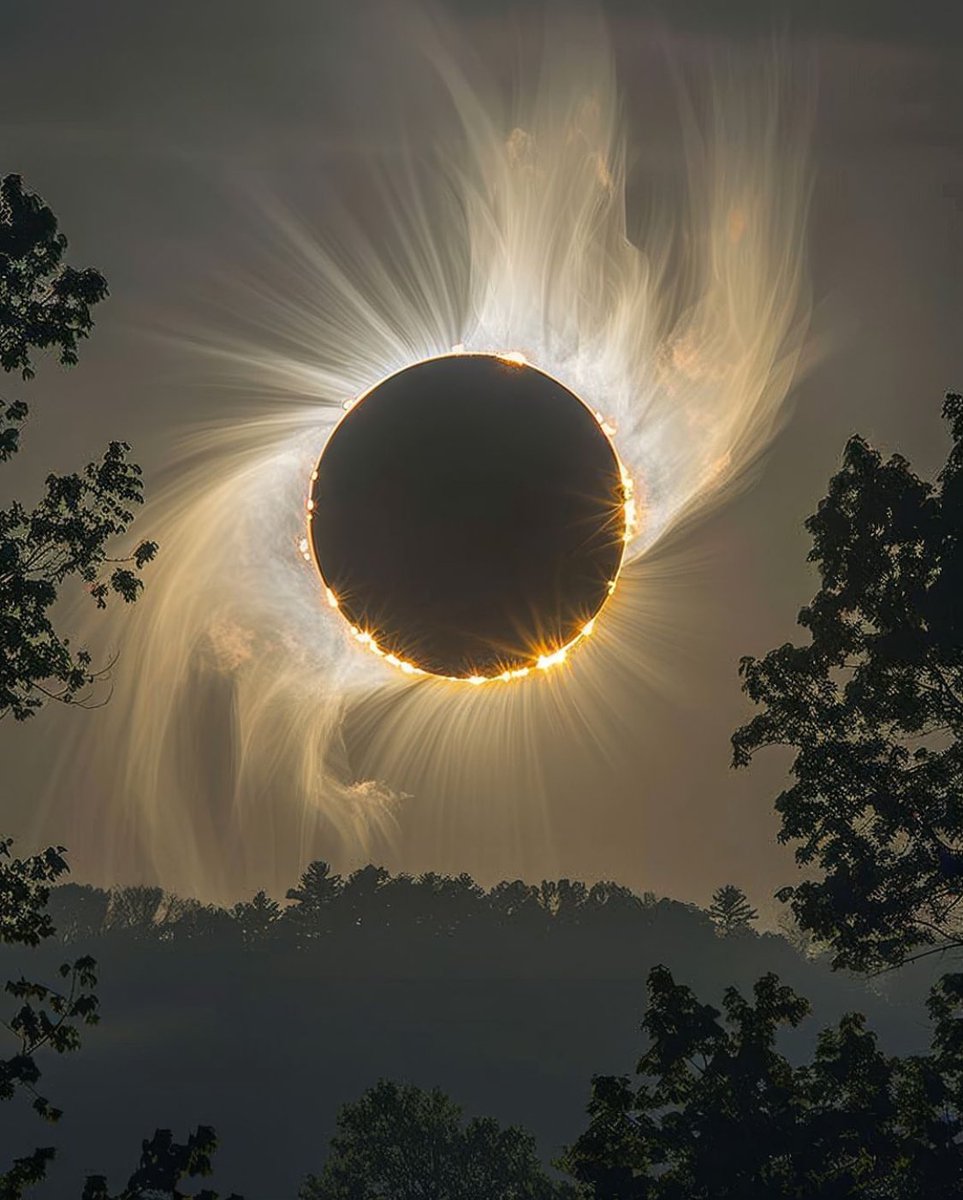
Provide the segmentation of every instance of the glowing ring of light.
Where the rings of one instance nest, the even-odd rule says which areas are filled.
[[[375,415],[386,412],[385,391],[396,397],[386,407],[396,422],[407,412],[406,406],[427,403],[441,423],[455,424],[464,420],[487,421],[485,414],[491,401],[472,405],[463,394],[445,392],[443,407],[438,407],[437,383],[425,378],[424,367],[466,357],[463,349],[457,346],[451,354],[424,359],[386,377],[345,406],[345,413],[327,441],[312,476],[307,505],[307,537],[302,540],[302,554],[315,564],[323,584],[329,606],[342,613],[357,641],[392,666],[409,675],[428,676],[476,685],[496,681],[506,682],[527,676],[534,671],[543,671],[564,662],[575,645],[593,632],[599,614],[614,590],[624,559],[626,544],[632,535],[635,515],[632,482],[619,457],[612,440],[613,431],[601,415],[589,408],[581,398],[548,373],[530,366],[524,356],[517,352],[503,354],[477,353],[466,356],[485,361],[483,372],[475,370],[470,378],[476,383],[479,373],[489,389],[488,396],[510,390],[499,383],[497,389],[491,387],[494,380],[489,364],[497,364],[503,373],[506,367],[524,368],[526,374],[510,381],[510,389],[527,389],[530,405],[525,411],[535,420],[545,418],[545,404],[559,405],[563,397],[578,403],[568,406],[565,413],[557,409],[552,419],[560,423],[549,439],[541,435],[540,451],[544,456],[544,466],[549,476],[544,482],[545,492],[539,499],[552,495],[551,486],[556,486],[556,502],[561,495],[570,519],[568,524],[556,522],[552,526],[556,539],[565,539],[550,548],[566,551],[541,562],[542,570],[548,562],[569,581],[564,597],[556,593],[553,619],[556,629],[577,627],[574,636],[526,636],[523,649],[516,645],[509,651],[505,640],[485,639],[476,643],[476,653],[460,661],[466,673],[449,674],[439,663],[452,664],[451,651],[439,656],[424,645],[424,639],[431,643],[433,635],[425,632],[416,654],[401,648],[404,637],[395,621],[385,615],[384,605],[391,609],[396,594],[401,576],[394,575],[394,588],[382,577],[376,590],[370,581],[370,564],[383,561],[368,547],[368,575],[353,573],[353,567],[346,565],[346,544],[353,548],[347,555],[350,562],[359,544],[367,544],[367,539],[348,538],[347,526],[357,533],[353,523],[365,520],[357,514],[372,505],[370,495],[379,475],[373,464],[370,468],[367,457],[359,461],[356,448],[354,452],[353,470],[347,470],[344,463],[345,450],[340,450],[340,466],[331,464],[330,451],[332,446],[339,444],[337,436],[346,422],[362,402],[380,392],[376,407],[363,410],[370,430]],[[558,480],[551,477],[551,472],[559,470],[562,461],[570,462],[574,449],[573,428],[577,428],[578,452],[583,471],[591,473],[578,476],[585,490],[579,492],[574,482],[562,492],[557,491]],[[382,471],[404,471],[405,458],[390,441],[378,438],[379,451],[385,456],[381,464]],[[506,460],[522,452],[514,444],[534,435],[532,429],[523,435],[515,417],[512,429],[514,435],[503,449]],[[435,470],[450,468],[457,460],[449,456],[440,457],[426,453],[426,462],[430,462]],[[372,593],[377,595],[382,615],[380,620],[370,620]],[[379,507],[367,512],[369,538],[373,512],[384,513],[392,510],[382,497]],[[523,592],[524,607],[530,607],[534,595],[545,600],[537,585],[531,593]],[[314,520],[321,504],[328,519],[320,531]],[[353,433],[339,443],[355,447],[359,436],[356,423]],[[578,413],[588,414],[596,431],[587,440],[585,418]],[[601,569],[604,562],[604,574],[591,578],[586,574],[578,575],[571,572]],[[523,474],[526,480],[539,480],[537,487],[542,487],[541,475],[529,476],[527,460]],[[336,564],[333,574],[326,573],[322,563],[325,559],[331,564],[333,558]],[[438,543],[430,543],[436,572],[438,559]],[[383,542],[381,553],[390,556],[394,542]],[[571,592],[582,592],[579,602],[581,615],[576,616],[576,602]],[[472,443],[462,440],[464,451],[470,458]],[[452,372],[448,367],[443,377],[451,388]],[[606,476],[610,480],[603,494],[598,485]],[[599,473],[602,459],[609,463],[604,477]],[[448,518],[439,516],[436,504],[432,517],[443,522]],[[469,620],[468,642],[476,631]],[[498,662],[489,661],[497,646]],[[421,527],[416,523],[405,528],[421,531]],[[328,548],[322,552],[318,541],[325,541]],[[546,510],[542,507],[540,519],[544,524]],[[516,620],[521,607],[517,606],[512,615]],[[531,388],[539,389],[536,403]],[[350,489],[351,501],[341,493]],[[437,395],[431,400],[426,399],[434,389]],[[326,470],[324,465],[326,453],[330,456]],[[367,435],[369,448],[372,440],[370,431]],[[366,482],[373,476],[376,481],[373,485]],[[478,662],[485,662],[485,668],[479,669]],[[405,403],[399,404],[399,390]],[[411,427],[407,417],[404,428]],[[422,378],[415,382],[419,370]],[[419,479],[416,472],[410,478]],[[516,487],[519,475],[514,477]]]

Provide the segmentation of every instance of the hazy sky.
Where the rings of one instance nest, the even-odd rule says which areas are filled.
[[[739,775],[728,770],[728,737],[748,713],[737,687],[736,660],[794,637],[794,615],[813,590],[802,523],[820,497],[849,434],[858,431],[929,472],[946,449],[938,413],[944,390],[963,388],[963,84],[959,68],[963,37],[954,3],[743,5],[675,2],[657,19],[635,3],[608,6],[637,177],[680,169],[673,93],[664,51],[689,68],[706,52],[782,30],[792,48],[815,56],[818,90],[810,259],[820,357],[793,392],[791,419],[768,455],[757,484],[687,536],[685,562],[667,583],[692,618],[684,626],[663,689],[639,688],[628,705],[616,752],[559,748],[547,763],[554,846],[509,847],[490,829],[488,846],[454,846],[438,838],[416,802],[403,822],[393,867],[501,874],[603,876],[699,903],[726,880],[740,883],[760,905],[793,874],[787,851],[774,847],[771,803],[786,763],[775,758]],[[72,468],[114,437],[131,441],[150,481],[168,460],[170,432],[195,419],[223,415],[230,401],[194,380],[175,349],[147,335],[189,313],[221,267],[253,255],[250,221],[232,195],[237,179],[254,180],[303,205],[318,174],[348,178],[367,155],[392,152],[384,104],[405,57],[377,6],[296,0],[70,4],[37,0],[7,9],[0,55],[0,170],[20,172],[59,214],[75,262],[99,265],[112,286],[78,370],[65,375],[49,367],[24,392],[35,412],[12,484],[26,494],[48,470]],[[22,833],[44,787],[50,747],[64,718],[97,728],[96,714],[45,714],[28,727],[0,728],[2,827]],[[476,51],[508,79],[517,35],[535,22],[530,5],[447,5]],[[69,801],[81,812],[103,782],[84,776]],[[79,861],[75,870],[97,873],[97,863]]]

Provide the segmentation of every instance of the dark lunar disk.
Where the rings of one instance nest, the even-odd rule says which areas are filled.
[[[621,564],[624,528],[624,499],[617,456],[591,411],[569,390],[537,369],[488,355],[452,355],[421,362],[384,380],[352,408],[333,433],[321,456],[312,493],[311,536],[319,570],[349,624],[369,633],[382,650],[433,674],[458,677],[491,676],[529,666],[573,640],[603,605]]]

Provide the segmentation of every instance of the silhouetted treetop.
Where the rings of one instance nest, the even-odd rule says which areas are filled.
[[[748,929],[758,917],[757,911],[750,905],[744,892],[735,885],[727,884],[713,892],[712,903],[706,911],[721,935],[726,936],[740,930]]]
[[[757,981],[751,1002],[733,987],[726,990],[721,1011],[702,1003],[662,966],[649,975],[649,1005],[642,1023],[650,1044],[636,1067],[637,1083],[628,1076],[599,1076],[593,1082],[589,1127],[566,1153],[562,1163],[594,1200],[906,1200],[937,1196],[944,1200],[963,1195],[960,1007],[963,994],[959,976],[943,981],[930,1005],[936,1024],[931,1054],[905,1060],[884,1056],[860,1014],[850,1014],[820,1034],[812,1061],[794,1066],[776,1046],[779,1030],[799,1025],[809,1005],[770,973]]]
[[[860,969],[896,963],[920,948],[960,944],[963,891],[963,397],[950,394],[943,409],[952,437],[952,448],[935,484],[921,480],[898,454],[886,460],[860,437],[849,440],[841,467],[807,526],[814,543],[809,557],[820,571],[821,587],[798,621],[811,635],[808,645],[786,644],[760,658],[744,657],[740,667],[745,693],[763,710],[733,736],[734,763],[745,766],[762,747],[784,745],[794,748],[793,783],[775,800],[782,819],[780,841],[797,843],[797,862],[822,874],[784,891],[802,928],[831,945],[836,963]]]
[[[98,1175],[87,1177],[81,1200],[160,1200],[219,1200],[218,1194],[207,1188],[189,1195],[181,1190],[183,1180],[209,1176],[212,1170],[211,1158],[217,1147],[217,1138],[214,1129],[201,1125],[182,1143],[176,1142],[170,1130],[157,1129],[152,1138],[143,1140],[140,1163],[120,1192],[111,1195],[105,1176]],[[233,1192],[226,1200],[244,1200]]]
[[[572,1186],[551,1180],[542,1169],[532,1136],[516,1126],[502,1127],[491,1118],[464,1119],[460,1108],[438,1089],[428,1091],[383,1080],[355,1101],[342,1106],[322,1173],[308,1177],[299,1193],[301,1200],[571,1200],[576,1200]]]
[[[245,945],[255,945],[268,941],[273,928],[281,917],[281,906],[262,890],[255,894],[251,901],[238,903],[231,908],[230,915],[238,929]]]
[[[77,342],[88,335],[93,325],[90,309],[107,295],[107,281],[95,268],[75,269],[63,263],[68,241],[58,230],[58,221],[50,208],[37,196],[24,190],[20,175],[0,177],[0,369],[20,372],[25,379],[33,376],[31,350],[55,347],[63,364],[72,366],[78,360]]]

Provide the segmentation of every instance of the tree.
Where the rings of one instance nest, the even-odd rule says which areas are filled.
[[[14,1013],[0,1023],[14,1043],[13,1054],[0,1059],[0,1101],[12,1101],[23,1094],[41,1119],[55,1124],[63,1114],[40,1091],[41,1072],[37,1056],[43,1049],[61,1054],[80,1049],[82,1027],[99,1021],[96,964],[90,956],[83,956],[58,967],[59,985],[53,986],[21,978],[8,981],[4,990],[16,1003]],[[0,841],[0,944],[36,947],[57,934],[49,909],[51,889],[68,869],[62,846],[50,848],[37,855],[23,859],[12,856],[10,840]],[[183,1144],[175,1142],[169,1130],[157,1130],[153,1138],[143,1143],[140,1165],[118,1196],[110,1197],[104,1177],[88,1177],[82,1200],[189,1200],[178,1188],[181,1179],[210,1174],[210,1160],[217,1144],[213,1129],[200,1125]],[[56,1150],[51,1146],[42,1146],[14,1160],[6,1170],[0,1170],[0,1200],[20,1200],[26,1190],[43,1181]],[[194,1200],[217,1200],[216,1194],[208,1190],[197,1193]]]
[[[758,917],[758,912],[750,905],[744,892],[735,885],[727,884],[717,889],[713,894],[712,903],[706,911],[721,936],[727,936],[738,930],[747,930]]]
[[[851,438],[828,493],[806,525],[813,542],[809,558],[818,566],[821,588],[797,620],[811,634],[808,645],[785,644],[760,659],[745,657],[740,666],[744,691],[763,710],[733,736],[734,765],[745,766],[760,748],[782,744],[794,748],[793,782],[775,801],[782,820],[779,840],[795,843],[798,864],[821,873],[781,892],[802,927],[832,947],[834,965],[865,970],[898,963],[916,951],[933,951],[963,943],[963,433],[963,396],[948,394],[943,411],[952,435],[950,454],[934,485],[918,478],[899,454],[886,460],[860,437]]]
[[[782,892],[800,931],[832,946],[834,965],[866,968],[900,962],[917,947],[940,949],[963,942],[959,913],[963,881],[963,398],[949,394],[944,408],[954,444],[935,485],[921,481],[898,455],[886,461],[861,438],[851,439],[828,494],[808,523],[821,589],[798,618],[812,640],[741,661],[744,690],[763,710],[733,736],[734,764],[745,766],[764,745],[793,747],[792,784],[777,799],[783,841],[798,841],[797,861],[822,873]],[[885,1057],[858,1013],[820,1034],[812,1061],[795,1067],[775,1048],[778,1028],[802,1021],[808,1005],[771,975],[757,982],[752,1005],[731,988],[724,997],[722,1018],[659,967],[650,976],[650,1004],[642,1025],[651,1042],[638,1067],[640,1085],[625,1076],[595,1079],[588,1129],[567,1154],[566,1166],[600,1200],[803,1200],[899,1200],[963,1196],[963,975],[946,975],[930,995],[933,1040],[929,1054],[903,1059]],[[744,898],[733,888],[718,891],[711,915],[720,919]]]
[[[0,512],[0,716],[28,719],[48,699],[85,702],[101,672],[94,668],[88,650],[72,648],[70,640],[55,629],[50,614],[64,584],[74,578],[86,586],[96,606],[104,608],[112,594],[134,602],[143,586],[139,571],[155,556],[157,546],[144,540],[129,554],[114,558],[110,549],[115,539],[126,535],[142,495],[141,468],[128,460],[129,445],[112,441],[100,460],[71,475],[48,475],[43,497],[32,510],[16,500]],[[77,363],[78,344],[92,329],[91,308],[107,295],[106,280],[94,269],[75,270],[62,262],[67,244],[50,209],[36,196],[25,192],[18,175],[0,179],[0,368],[28,379],[34,375],[33,350],[52,348],[65,366]],[[0,401],[0,463],[16,455],[28,409],[22,401]]]
[[[389,924],[390,900],[385,897],[391,893],[391,876],[385,868],[370,864],[355,871],[346,879],[337,895],[337,905],[344,915],[342,919],[345,925],[366,929],[383,928]]]
[[[107,280],[91,267],[79,271],[63,263],[68,241],[58,230],[57,218],[38,196],[24,191],[21,177],[10,174],[0,180],[0,367],[6,372],[20,372],[25,379],[33,377],[32,350],[55,348],[63,365],[75,365],[78,360],[78,341],[88,336],[93,324],[90,309],[107,295]]]
[[[498,882],[490,891],[487,898],[498,925],[521,925],[530,929],[543,923],[544,912],[542,908],[539,887],[520,880]]]
[[[113,930],[125,930],[139,936],[148,936],[154,933],[164,897],[163,889],[155,885],[132,885],[111,889],[106,921],[107,927]]]
[[[249,902],[239,902],[232,907],[231,913],[245,946],[254,946],[265,943],[275,930],[281,917],[280,905],[267,895],[265,891],[259,890]]]
[[[795,1067],[775,1046],[779,1030],[801,1024],[809,1004],[771,974],[757,981],[751,1003],[732,987],[725,992],[721,1011],[701,1003],[662,966],[649,975],[649,1005],[642,1024],[650,1043],[637,1066],[638,1084],[628,1076],[601,1076],[593,1080],[589,1127],[566,1153],[562,1164],[595,1200],[919,1200],[963,1196],[960,1015],[963,990],[959,982],[942,984],[930,1002],[936,1025],[932,1053],[924,1058],[886,1058],[859,1014],[850,1014],[820,1034],[812,1061]]]
[[[311,863],[303,873],[298,887],[287,890],[286,898],[295,902],[284,913],[285,924],[293,930],[299,942],[308,943],[331,931],[335,919],[334,906],[343,889],[343,881],[341,876],[332,872],[330,865],[321,859]]]
[[[157,1129],[152,1139],[143,1141],[140,1164],[121,1191],[111,1197],[105,1176],[88,1176],[81,1200],[162,1200],[193,1200],[179,1188],[183,1179],[209,1176],[211,1172],[211,1157],[217,1147],[217,1140],[214,1130],[206,1126],[199,1126],[184,1143],[176,1143],[170,1130]],[[194,1200],[218,1200],[218,1194],[208,1189],[204,1189],[193,1196]],[[243,1200],[233,1193],[226,1200]]]
[[[119,559],[107,556],[113,538],[126,534],[142,496],[141,469],[127,460],[128,444],[112,441],[101,460],[70,476],[47,476],[45,495],[32,511],[15,501],[0,513],[0,715],[26,720],[49,698],[83,702],[97,678],[89,652],[72,650],[69,639],[56,632],[49,615],[64,582],[74,577],[86,585],[97,607],[104,608],[111,593],[134,602],[143,586],[138,573],[157,551],[153,542],[142,542],[129,556]],[[29,380],[34,374],[31,352],[54,347],[63,366],[77,363],[78,342],[92,329],[91,307],[107,296],[106,280],[94,269],[78,271],[62,263],[67,244],[50,209],[36,196],[26,192],[18,175],[0,179],[0,368]],[[60,966],[58,988],[21,978],[7,982],[5,992],[17,1002],[16,1012],[2,1025],[15,1042],[15,1053],[0,1061],[0,1102],[26,1093],[39,1117],[55,1123],[62,1114],[37,1090],[41,1075],[36,1055],[43,1048],[62,1053],[79,1048],[81,1026],[98,1021],[95,962],[86,956]],[[10,840],[0,840],[0,943],[35,947],[56,933],[48,907],[51,886],[67,869],[63,847],[52,847],[26,860],[12,857]],[[145,1200],[162,1194],[180,1200],[179,1180],[210,1172],[210,1155],[217,1144],[212,1130],[201,1126],[181,1146],[163,1129],[143,1145],[141,1165],[117,1200]],[[20,1200],[25,1190],[42,1181],[55,1150],[42,1146],[15,1160],[0,1176],[0,1200]],[[19,450],[21,429],[29,411],[24,403],[0,401],[0,462],[7,461]],[[92,1176],[84,1190],[84,1200],[109,1200],[104,1179]],[[210,1191],[198,1194],[197,1200],[218,1200]]]
[[[52,890],[47,906],[47,910],[59,940],[66,943],[92,939],[101,935],[106,927],[111,893],[91,885],[61,884]]]
[[[57,634],[48,615],[63,583],[74,575],[87,584],[97,605],[103,608],[111,591],[134,601],[142,584],[136,574],[157,549],[145,541],[122,563],[107,557],[108,542],[126,532],[141,496],[140,469],[126,460],[127,444],[112,442],[102,460],[77,475],[48,476],[44,498],[32,511],[15,501],[0,513],[0,714],[26,720],[49,696],[68,701],[82,697],[95,678],[87,651],[73,652],[68,639]],[[34,375],[32,351],[53,348],[64,366],[76,364],[78,343],[92,329],[91,307],[106,296],[106,282],[95,269],[75,270],[62,262],[67,245],[51,210],[36,196],[26,192],[18,175],[0,179],[0,368],[28,379]],[[41,1076],[35,1055],[45,1047],[61,1053],[78,1048],[80,1026],[97,1021],[95,963],[87,956],[60,967],[60,988],[22,979],[8,981],[6,991],[19,1005],[5,1027],[16,1043],[15,1053],[0,1063],[0,1099],[8,1100],[25,1091],[40,1117],[55,1122],[61,1113],[36,1090]],[[68,869],[60,846],[26,860],[11,857],[9,840],[0,843],[0,943],[35,946],[55,933],[47,908],[50,886]],[[0,1179],[0,1195],[11,1200],[42,1179],[55,1151],[45,1146],[17,1160]],[[0,462],[7,461],[19,450],[21,429],[29,411],[24,403],[0,401]]]
[[[16,1001],[15,1012],[1,1023],[14,1043],[14,1053],[0,1060],[0,1101],[11,1101],[23,1093],[41,1119],[55,1124],[62,1114],[39,1090],[41,1074],[36,1055],[45,1048],[62,1054],[79,1048],[81,1026],[97,1023],[97,1010],[95,962],[86,955],[59,967],[59,988],[21,978],[7,982],[5,992]],[[62,847],[50,848],[38,855],[23,859],[11,855],[11,840],[0,840],[0,944],[35,947],[55,933],[47,910],[50,888],[67,869]],[[56,1151],[47,1145],[14,1160],[7,1170],[0,1170],[0,1200],[18,1200],[24,1189],[42,1181]]]
[[[343,1105],[337,1120],[337,1129],[321,1174],[309,1176],[299,1192],[301,1200],[541,1200],[574,1200],[575,1194],[567,1184],[553,1182],[542,1170],[531,1135],[516,1127],[503,1128],[490,1118],[475,1118],[465,1123],[460,1108],[438,1089],[427,1091],[382,1080],[355,1102]]]

